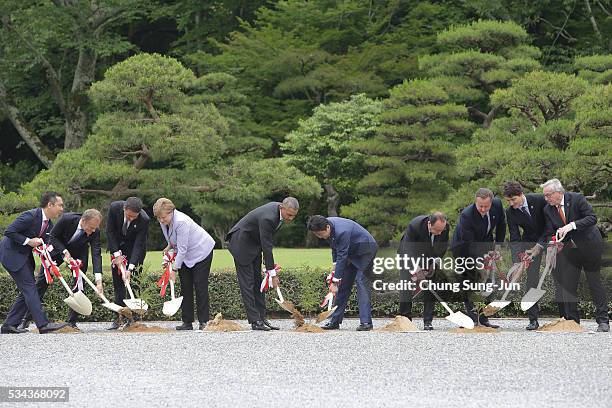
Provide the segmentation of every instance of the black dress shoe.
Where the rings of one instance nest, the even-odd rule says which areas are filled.
[[[193,324],[191,323],[184,322],[180,325],[175,327],[176,330],[193,330]]]
[[[67,325],[68,326],[74,329],[80,330],[77,325],[76,322],[68,322]]]
[[[44,326],[39,328],[39,332],[40,334],[44,334],[56,331],[65,327],[69,325],[68,323],[48,323],[48,324]]]
[[[424,322],[424,330],[426,331],[430,331],[434,330],[434,329],[431,322]]]
[[[26,333],[29,331],[25,329],[20,329],[17,327],[9,325],[2,325],[0,328],[0,333],[3,334],[19,334]]]
[[[330,321],[328,321],[324,326],[323,324],[322,329],[327,330],[335,330],[339,329],[340,326],[339,323],[334,323]]]
[[[273,326],[269,320],[265,319],[266,320],[263,320],[264,325],[268,327],[272,330],[280,330],[280,327],[276,326]]]
[[[373,329],[373,325],[370,323],[362,323],[357,327],[356,331],[369,331]]]
[[[203,322],[205,323],[200,323],[199,326],[199,330],[204,330],[206,328],[207,324],[207,322]]]
[[[266,325],[265,324],[263,321],[256,321],[256,322],[251,324],[252,330],[267,331],[271,331],[272,329]]]
[[[21,323],[19,324],[18,328],[24,330],[28,330],[30,323],[31,323],[30,320],[24,319],[23,319]]]
[[[491,328],[496,329],[500,327],[501,326],[490,323],[489,319],[481,319],[480,321],[480,325]]]
[[[597,332],[609,332],[610,328],[609,323],[599,323],[597,330]]]
[[[539,324],[538,320],[531,320],[529,324],[526,328],[526,330],[530,331],[535,330],[539,328]]]

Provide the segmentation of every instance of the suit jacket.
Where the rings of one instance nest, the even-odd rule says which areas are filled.
[[[4,233],[4,237],[0,243],[0,261],[6,269],[14,272],[22,268],[25,263],[30,260],[34,266],[32,251],[32,247],[23,244],[27,238],[34,238],[38,236],[42,227],[43,213],[42,208],[36,208],[21,213],[6,229]],[[49,243],[49,233],[54,225],[50,219],[47,226],[41,237],[45,243]]]
[[[515,209],[509,206],[506,210],[506,216],[510,238],[510,247],[512,252],[513,260],[518,262],[518,253],[533,246],[538,243],[545,247],[549,239],[545,236],[545,223],[544,208],[547,204],[542,194],[525,194],[530,215],[530,218],[520,209]]]
[[[601,233],[596,226],[597,219],[592,207],[582,194],[570,192],[564,192],[564,212],[567,223],[575,222],[576,230],[570,231],[563,240],[564,244],[572,241],[580,251],[588,256],[600,256],[603,249]],[[547,204],[544,209],[545,219],[545,236],[549,239],[554,235],[558,228],[564,225],[557,208]]]
[[[479,257],[488,251],[493,249],[495,243],[500,244],[504,242],[506,230],[506,225],[504,211],[500,198],[494,198],[489,213],[491,225],[489,232],[487,232],[488,223],[485,216],[484,219],[477,210],[474,203],[464,209],[461,214],[453,235],[451,243],[451,248],[455,256],[474,257]],[[492,232],[495,231],[495,239]]]
[[[432,244],[428,226],[429,216],[421,215],[411,220],[402,237],[398,249],[398,254],[403,255],[407,255],[412,258],[429,257],[440,258],[444,255],[448,248],[449,242],[449,232],[450,228],[448,223],[440,235],[436,235]]]
[[[175,209],[173,215],[171,225],[168,227],[160,223],[164,235],[167,241],[175,250],[176,256],[174,263],[176,268],[179,269],[184,265],[188,267],[192,267],[209,256],[215,245],[215,241],[203,228],[187,215]]]
[[[270,202],[251,211],[235,224],[227,234],[226,239],[229,243],[228,248],[238,265],[249,265],[259,256],[263,253],[263,258],[266,270],[274,269],[273,246],[272,238],[281,225],[280,222],[280,202]]]
[[[88,250],[91,249],[91,255],[93,263],[93,273],[102,273],[102,263],[100,237],[100,232],[97,228],[91,235],[83,234],[80,238],[73,242],[69,242],[77,229],[81,218],[81,214],[69,212],[62,215],[51,231],[50,236],[50,242],[53,246],[52,256],[59,266],[63,261],[63,252],[66,248],[74,259],[80,259],[83,263],[81,270],[86,273],[88,269]]]
[[[125,201],[116,201],[111,203],[108,214],[106,226],[106,232],[108,244],[108,251],[112,254],[120,249],[127,258],[129,264],[138,265],[143,263],[146,255],[147,237],[150,217],[142,209],[137,218],[129,224],[126,235],[123,235],[122,229],[124,222],[124,207]]]
[[[359,270],[365,270],[372,261],[377,251],[377,245],[375,240],[367,230],[353,220],[339,217],[328,217],[331,227],[330,237],[328,239],[332,252],[333,263],[335,261],[335,277],[340,279],[344,277],[346,270],[350,264]]]

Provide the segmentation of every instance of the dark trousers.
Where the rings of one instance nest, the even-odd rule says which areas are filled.
[[[533,259],[533,260],[526,272],[527,274],[527,288],[536,288],[539,282],[539,275],[542,258],[542,253]],[[537,320],[539,316],[539,304],[537,303],[527,310],[527,314],[530,320],[530,321]]]
[[[37,292],[41,303],[49,286],[46,280],[42,265],[37,275],[35,283]],[[77,323],[78,313],[71,309],[70,308],[66,321],[70,323]],[[27,311],[22,315],[24,320],[32,320],[32,315],[30,311]],[[61,286],[62,293],[65,290],[57,278],[54,278],[54,282]],[[79,290],[76,286],[76,280],[74,280],[73,292],[75,293]],[[89,286],[84,282],[83,288],[85,292],[85,286]]]
[[[249,265],[240,265],[235,261],[235,265],[237,274],[237,278],[247,315],[248,322],[252,324],[266,319],[266,314],[265,293],[260,292],[260,288],[262,279],[262,256],[258,255]]]
[[[186,323],[193,323],[194,319],[194,299],[193,295],[195,287],[195,292],[198,320],[200,324],[207,323],[209,319],[209,294],[208,289],[210,270],[213,257],[212,249],[210,253],[206,258],[190,267],[183,265],[179,271],[181,294],[183,298],[181,307],[182,321]]]
[[[7,270],[16,283],[20,293],[17,297],[10,310],[5,321],[5,325],[17,326],[25,314],[30,310],[37,327],[42,327],[48,324],[49,321],[42,307],[41,299],[38,294],[33,274],[35,266],[31,261],[27,261],[19,270],[15,271]]]
[[[360,324],[372,324],[371,302],[372,286],[370,278],[372,271],[375,254],[365,256],[369,258],[369,262],[359,262],[367,267],[357,268],[350,260],[339,285],[335,303],[337,307],[330,318],[330,322],[341,324],[343,320],[344,315],[352,289],[353,284],[356,283],[356,288],[359,311]]]
[[[435,299],[433,295],[430,291],[421,291],[420,295],[423,302],[423,321],[426,323],[431,323],[434,316],[434,311]],[[400,293],[399,315],[404,316],[412,320],[412,308],[414,296],[414,292],[407,290],[401,290]],[[411,275],[409,271],[401,268],[400,273],[400,281],[411,281]]]
[[[579,323],[580,319],[578,308],[578,288],[582,270],[584,269],[587,281],[596,310],[596,319],[597,323],[609,323],[607,296],[605,289],[602,283],[600,271],[601,255],[593,254],[586,255],[577,248],[565,248],[560,254],[557,264],[557,273],[554,275],[558,282],[557,289],[557,298],[560,315],[568,320],[572,319]]]

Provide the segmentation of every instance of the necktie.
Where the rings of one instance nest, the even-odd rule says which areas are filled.
[[[487,234],[488,234],[491,228],[491,224],[490,219],[488,211],[483,217],[483,221],[486,223],[487,227]]]
[[[566,218],[564,212],[563,206],[562,205],[558,205],[557,207],[559,214],[560,217],[564,225],[568,224],[567,223]]]
[[[46,219],[42,222],[42,226],[40,231],[38,235],[39,238],[43,236],[47,228],[48,224],[48,219]]]
[[[281,219],[275,231],[279,230],[283,224],[283,219]]]
[[[430,239],[432,247],[434,245],[434,241],[435,237],[434,235],[430,233]]]
[[[122,229],[122,234],[125,236],[127,234],[127,230],[130,222],[128,222],[130,221],[126,218],[123,224]]]

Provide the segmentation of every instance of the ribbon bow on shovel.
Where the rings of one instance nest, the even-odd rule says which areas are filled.
[[[331,290],[331,285],[334,283],[339,284],[341,281],[341,279],[335,277],[335,269],[326,278],[326,282],[327,280],[329,290],[319,307],[323,307],[327,306],[327,310],[320,313],[316,319],[316,322],[319,323],[330,317],[332,313],[336,310],[337,306],[333,306],[336,296]]]
[[[51,257],[50,253],[53,249],[52,245],[42,244],[33,250],[40,258],[45,272],[45,276],[49,284],[53,281],[51,273],[57,278],[58,278],[68,293],[70,295],[63,300],[68,306],[78,313],[84,315],[90,315],[92,311],[92,305],[89,299],[84,295],[82,291],[73,292],[61,275],[58,267]]]
[[[282,269],[280,265],[278,264],[274,264],[274,269],[270,270],[263,271],[264,275],[260,287],[260,292],[265,292],[269,290],[269,289],[273,287],[273,277],[277,275],[278,272]]]

